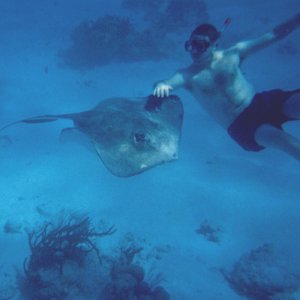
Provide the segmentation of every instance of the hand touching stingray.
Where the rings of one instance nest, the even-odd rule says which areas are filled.
[[[74,127],[63,129],[61,133],[62,137],[66,137],[79,132],[88,138],[99,155],[103,163],[112,174],[123,177],[132,176],[140,173],[148,169],[166,162],[178,159],[178,148],[180,137],[183,115],[183,108],[180,99],[176,96],[169,96],[168,98],[160,99],[154,96],[150,96],[145,98],[114,98],[102,100],[96,107],[90,110],[78,113],[55,115],[47,115],[34,117],[15,122],[4,127],[1,130],[18,123],[38,123],[54,121],[61,118],[70,119],[74,122]]]

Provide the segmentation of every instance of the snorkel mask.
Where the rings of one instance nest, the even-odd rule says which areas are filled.
[[[203,54],[210,46],[214,45],[221,35],[227,28],[230,24],[231,23],[231,19],[230,18],[226,18],[220,31],[217,30],[213,25],[207,24],[203,24],[198,26],[192,33],[189,39],[185,42],[184,46],[186,51],[191,53],[198,54]]]
[[[189,40],[186,41],[184,46],[186,51],[188,52],[192,52],[203,53],[208,49],[211,44],[209,37],[202,35],[192,35]]]

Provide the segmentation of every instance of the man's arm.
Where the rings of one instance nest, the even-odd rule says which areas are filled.
[[[153,95],[157,97],[167,97],[170,95],[170,91],[174,89],[179,88],[185,85],[185,80],[184,75],[182,71],[178,71],[170,78],[166,80],[156,82],[154,85],[154,88]]]
[[[300,12],[288,20],[280,24],[274,28],[271,32],[267,33],[260,37],[256,39],[247,41],[243,41],[238,43],[234,46],[228,50],[238,51],[241,58],[245,58],[246,56],[255,52],[267,46],[280,39],[284,38],[300,26]]]

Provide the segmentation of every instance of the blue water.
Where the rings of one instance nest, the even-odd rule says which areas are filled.
[[[300,195],[300,164],[283,153],[270,150],[254,153],[246,152],[233,142],[219,125],[215,123],[186,91],[180,89],[177,93],[184,103],[185,112],[178,160],[152,169],[137,176],[124,179],[111,175],[96,156],[78,145],[59,143],[60,130],[71,125],[69,121],[32,125],[19,124],[0,133],[2,139],[0,150],[0,299],[24,299],[16,280],[16,273],[23,273],[23,260],[31,254],[26,234],[45,222],[59,217],[62,211],[87,214],[95,226],[101,221],[115,225],[118,232],[98,242],[97,246],[110,257],[128,235],[144,248],[136,262],[146,271],[146,278],[150,283],[151,271],[165,278],[159,282],[174,300],[225,299],[244,299],[228,284],[218,269],[230,270],[241,256],[267,243],[272,245],[290,259],[290,263],[300,275]],[[73,0],[65,1],[12,0],[0,2],[0,126],[35,115],[76,112],[91,108],[103,99],[116,96],[129,97],[140,97],[151,94],[154,81],[168,77],[177,69],[191,62],[182,45],[193,28],[194,16],[179,29],[167,23],[160,23],[161,30],[167,29],[163,37],[157,32],[157,42],[166,47],[166,57],[147,58],[148,53],[138,59],[129,51],[129,58],[112,58],[106,61],[86,62],[74,67],[65,64],[60,53],[72,46],[71,32],[83,21],[94,21],[106,15],[115,15],[129,17],[135,29],[141,31],[156,24],[159,14],[145,19],[142,10],[126,10],[119,1]],[[199,22],[210,21],[220,28],[227,17],[233,19],[218,46],[225,47],[237,41],[258,36],[299,11],[299,0],[273,1],[237,1],[209,0]],[[258,91],[275,88],[290,89],[299,88],[300,29],[282,41],[248,58],[242,69]],[[219,242],[211,241],[196,231],[206,219],[213,228],[222,228],[218,233]],[[298,121],[284,125],[287,130],[300,138]],[[56,299],[92,299],[88,292]],[[105,45],[107,53],[114,50],[114,40]],[[300,299],[300,293],[295,292],[292,299]],[[93,299],[105,299],[94,293]],[[91,52],[81,53],[81,57],[87,57]],[[163,38],[170,39],[169,43],[162,43]],[[170,16],[164,22],[174,22]],[[290,266],[282,266],[286,270],[290,271]],[[132,43],[132,47],[138,47],[138,43]],[[265,277],[257,271],[258,277]]]

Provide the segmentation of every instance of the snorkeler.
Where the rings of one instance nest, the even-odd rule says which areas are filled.
[[[213,26],[209,24],[202,24],[193,31],[189,39],[185,44],[186,51],[190,53],[193,62],[189,67],[179,70],[170,78],[156,83],[153,94],[158,97],[167,97],[172,90],[183,87],[190,91],[208,113],[227,130],[229,134],[240,146],[249,151],[259,151],[267,147],[282,150],[300,161],[300,140],[282,130],[282,124],[288,121],[300,119],[300,89],[289,91],[285,91],[278,89],[257,93],[241,72],[240,65],[247,56],[285,37],[300,26],[300,12],[287,21],[277,26],[270,32],[256,39],[239,42],[228,49],[216,49],[216,43],[221,33]]]

